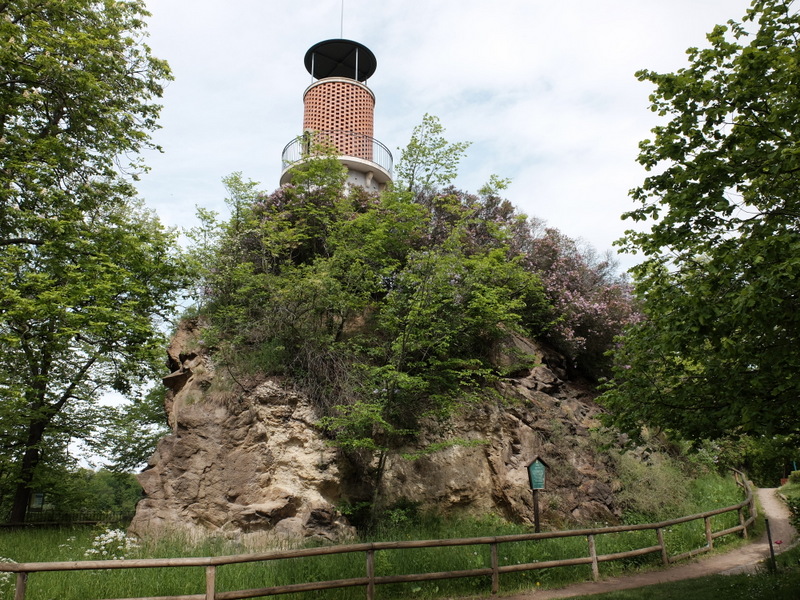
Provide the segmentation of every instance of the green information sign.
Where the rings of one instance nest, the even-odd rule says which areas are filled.
[[[540,489],[545,489],[545,482],[546,466],[544,462],[537,458],[528,465],[528,471],[531,489],[535,490]]]

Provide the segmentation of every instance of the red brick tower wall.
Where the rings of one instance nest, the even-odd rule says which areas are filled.
[[[336,78],[322,79],[308,88],[304,97],[304,131],[331,132],[318,135],[315,139],[322,143],[334,146],[340,155],[372,160],[372,144],[375,100],[371,91],[364,85],[351,80]]]

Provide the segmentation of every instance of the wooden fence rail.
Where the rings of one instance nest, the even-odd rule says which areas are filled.
[[[455,539],[366,543],[230,556],[157,559],[109,560],[39,563],[0,563],[0,572],[16,572],[17,576],[14,600],[24,600],[29,574],[39,572],[90,570],[205,567],[206,591],[198,594],[132,598],[115,600],[233,600],[348,587],[365,587],[367,600],[374,600],[377,585],[443,580],[466,577],[491,576],[491,593],[499,593],[499,578],[501,574],[578,565],[591,565],[593,580],[599,579],[599,563],[624,559],[659,552],[665,565],[711,550],[716,538],[739,532],[747,538],[747,530],[757,516],[753,494],[745,478],[737,471],[735,480],[746,492],[746,499],[736,505],[658,523],[501,536]],[[224,592],[216,591],[217,568],[226,565],[349,553],[365,553],[365,576],[361,577]],[[489,567],[456,571],[375,576],[375,552],[391,550],[451,547],[456,546],[489,546],[491,563]],[[586,537],[589,556],[566,559],[500,566],[498,558],[498,548],[501,544],[570,537]],[[704,519],[706,545],[674,556],[669,555],[664,539],[664,530],[679,524]],[[596,537],[607,534],[651,530],[656,532],[657,544],[624,552],[601,555],[596,551]],[[720,531],[713,531],[711,520],[713,516],[738,511],[739,525]]]

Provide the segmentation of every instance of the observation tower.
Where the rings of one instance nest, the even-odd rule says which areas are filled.
[[[303,134],[285,146],[282,155],[281,185],[290,181],[292,168],[317,153],[332,150],[348,171],[348,183],[360,186],[367,190],[376,191],[383,189],[392,177],[392,155],[386,146],[373,137],[375,96],[365,83],[376,71],[377,63],[375,56],[366,46],[354,41],[343,39],[332,39],[317,43],[305,53],[305,67],[312,77],[312,83],[304,92]]]

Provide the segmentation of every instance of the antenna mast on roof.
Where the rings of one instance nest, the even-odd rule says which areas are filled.
[[[340,38],[343,38],[343,30],[344,10],[344,0],[342,0],[341,5],[341,10],[340,31]]]

